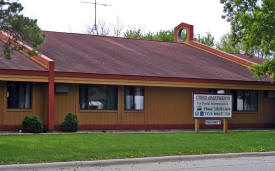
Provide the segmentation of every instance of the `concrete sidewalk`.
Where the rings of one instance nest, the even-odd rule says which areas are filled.
[[[203,160],[214,159],[229,158],[250,157],[271,156],[275,156],[275,151],[271,151],[273,152],[258,152],[236,153],[214,154],[192,155],[183,155],[173,156],[151,157],[140,158],[122,159],[103,160],[89,161],[82,161],[60,162],[46,163],[24,164],[2,165],[0,165],[0,170],[14,171],[18,170],[22,171],[22,170],[26,171],[33,170],[31,171],[38,170],[55,170],[59,171],[64,170],[62,171],[69,170],[78,170],[78,168],[85,167],[101,167],[105,166],[116,165],[148,163],[158,163],[165,162],[182,161]]]

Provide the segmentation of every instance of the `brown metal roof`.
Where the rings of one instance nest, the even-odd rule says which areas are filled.
[[[46,40],[41,49],[42,53],[55,61],[55,70],[58,72],[68,72],[117,75],[142,76],[164,77],[185,78],[211,79],[226,80],[255,81],[252,77],[253,73],[251,72],[245,67],[238,64],[198,49],[185,44],[153,41],[130,39],[109,37],[80,34],[51,32],[45,32],[46,36]]]
[[[250,57],[246,55],[242,54],[233,54],[244,59],[246,59],[252,62],[254,62],[258,64],[262,64],[266,59],[257,57],[256,56]]]
[[[14,51],[10,60],[8,59],[6,59],[2,56],[0,56],[0,69],[9,70],[21,70],[38,71],[46,71],[46,69],[45,69],[30,59],[28,58],[30,57],[25,56],[22,54],[16,51]],[[1,40],[0,43],[0,52],[2,53],[3,48],[3,44],[4,44]]]

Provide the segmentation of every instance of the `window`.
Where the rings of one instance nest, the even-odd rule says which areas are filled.
[[[125,105],[125,110],[144,110],[144,87],[125,87],[125,94],[124,99]]]
[[[79,88],[79,108],[82,110],[117,110],[117,87],[115,86],[95,85],[80,85]]]
[[[211,89],[207,91],[210,93],[213,94],[225,94],[225,90],[221,89]]]
[[[236,111],[245,111],[256,112],[258,109],[258,93],[257,91],[239,90],[232,90],[231,92],[233,96],[233,110]]]
[[[32,85],[31,83],[13,82],[8,82],[7,85],[7,108],[10,109],[31,109],[32,107]]]

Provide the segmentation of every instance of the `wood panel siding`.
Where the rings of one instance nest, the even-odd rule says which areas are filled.
[[[145,87],[145,94],[144,111],[130,111],[124,110],[124,86],[118,86],[118,110],[79,110],[79,89],[77,84],[70,84],[70,89],[69,93],[63,94],[55,94],[55,125],[59,125],[63,122],[65,115],[69,112],[74,112],[78,117],[80,125],[90,125],[94,126],[101,125],[168,125],[191,125],[195,122],[192,118],[192,92],[208,92],[208,89],[161,87]],[[271,115],[273,106],[272,104],[275,100],[268,99],[263,96],[263,91],[259,91],[259,103],[258,112],[237,112],[233,111],[233,117],[229,120],[229,124],[255,124],[270,123],[270,119],[274,120],[274,116]],[[205,120],[200,120],[203,125]]]
[[[76,97],[77,85],[73,84],[68,84],[68,92],[64,93],[56,93],[55,91],[55,97],[54,104],[55,108],[54,113],[55,113],[54,118],[54,124],[61,124],[64,120],[65,116],[69,113],[71,113],[75,114],[77,105],[76,104]]]
[[[273,122],[271,123],[275,124],[275,98],[268,98],[266,94],[266,92],[262,91],[261,90],[262,94],[261,92],[262,101],[261,99],[261,105],[260,105],[262,109],[261,110],[261,121],[264,123],[268,123]]]
[[[119,111],[121,111],[121,102],[122,101],[118,100],[118,110],[80,110],[79,107],[79,85],[75,84],[68,84],[69,88],[69,92],[65,93],[55,93],[55,125],[59,125],[63,122],[66,115],[69,112],[78,115],[79,125],[94,125],[101,124],[99,125],[114,124],[119,124]],[[121,93],[122,91],[120,87],[118,90],[118,99],[121,99]]]
[[[78,117],[80,126],[81,125],[102,125],[115,124],[119,124],[118,119],[119,112],[120,108],[121,105],[120,100],[118,100],[118,109],[116,110],[80,110],[79,107],[79,86],[76,86],[76,98],[75,96],[76,102],[76,113]],[[122,89],[118,88],[118,99],[122,99],[121,98],[121,90]]]
[[[204,82],[200,81],[195,82],[175,81],[162,81],[152,80],[122,79],[112,79],[108,78],[108,79],[99,78],[77,77],[70,77],[56,76],[55,78],[55,82],[58,83],[63,83],[84,84],[94,84],[115,85],[121,85],[121,86],[125,85],[134,86],[149,86],[156,87],[154,86],[163,87],[171,87],[192,88],[200,88],[202,89],[206,87],[208,88],[219,89],[230,89],[251,90],[275,90],[275,86],[272,84],[268,83],[264,84],[265,85],[258,83],[260,84],[250,83],[252,84],[246,83],[248,84],[242,83],[213,83],[213,80],[204,80]],[[216,82],[219,80],[215,80]]]
[[[45,113],[44,107],[45,103],[45,94],[44,87],[43,83],[33,83],[32,88],[32,108],[30,109],[7,109],[7,89],[6,87],[7,83],[5,82],[1,83],[4,85],[3,92],[2,96],[3,96],[3,105],[0,105],[4,107],[3,108],[2,113],[3,111],[2,120],[2,125],[21,125],[22,121],[23,120],[25,116],[29,116],[36,115],[41,119],[42,119],[45,124],[45,121],[47,120],[44,119]]]
[[[17,81],[32,82],[48,82],[48,76],[44,76],[34,75],[31,76],[29,75],[7,74],[0,74],[0,80],[5,81]]]
[[[246,124],[251,123],[255,124],[256,123],[260,123],[260,121],[258,117],[259,113],[257,112],[234,112],[233,111],[232,116],[231,120],[230,118],[228,123],[231,124]]]
[[[232,119],[229,120],[229,124],[257,124],[274,123],[275,121],[275,111],[274,113],[275,107],[275,99],[271,99],[266,97],[266,95],[264,95],[264,91],[259,91],[258,94],[258,111],[256,112],[241,112],[233,111],[232,115]]]
[[[123,115],[121,122],[121,124],[141,124],[141,125],[145,124],[145,111],[124,111],[122,115]]]
[[[119,124],[118,121],[118,112],[114,111],[90,111],[86,112],[82,111],[78,113],[79,124],[82,125],[98,125]]]
[[[124,103],[125,105],[124,96],[124,88],[125,87],[121,86],[121,109],[122,109],[120,113],[121,114],[121,118],[120,123],[123,124],[130,125],[128,124],[135,125],[144,125],[145,123],[145,116],[148,109],[147,104],[148,106],[148,87],[145,87],[144,90],[144,110],[138,111],[140,110],[125,110]]]
[[[193,123],[192,118],[192,89],[178,88],[153,87],[148,87],[148,95],[147,112],[145,118],[145,123],[148,124],[188,124]]]
[[[79,110],[79,84],[68,84],[69,90],[67,93],[55,93],[55,114],[54,123],[57,127],[63,122],[66,114],[70,112],[78,115],[78,117],[80,126],[87,126],[91,128],[106,126],[117,126],[123,128],[123,126],[132,126],[136,128],[140,128],[148,125],[148,128],[154,126],[154,125],[159,128],[164,128],[167,124],[171,129],[175,124],[175,127],[180,127],[185,125],[189,126],[194,124],[194,120],[192,118],[192,92],[207,92],[208,89],[169,87],[155,87],[149,86],[145,87],[145,92],[144,111],[130,111],[124,110],[124,86],[118,86],[118,110]],[[34,114],[38,116],[47,124],[47,84],[43,83],[33,83],[33,92],[32,109],[22,110],[7,109],[7,101],[6,96],[7,92],[6,87],[6,81],[0,83],[0,126],[11,125],[21,125],[23,118]],[[263,91],[259,91],[258,112],[233,112],[233,117],[229,121],[229,125],[237,125],[241,124],[245,125],[258,124],[270,124],[275,122],[275,104],[275,99],[267,98]],[[204,125],[204,119],[199,122]]]

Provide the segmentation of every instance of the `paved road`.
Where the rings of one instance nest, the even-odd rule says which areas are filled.
[[[218,159],[202,160],[176,161],[172,162],[150,163],[140,164],[122,165],[114,166],[98,167],[91,169],[97,171],[107,171],[111,170],[116,171],[118,170],[123,171],[176,171],[231,171],[239,171],[237,170],[246,171],[275,171],[275,156],[266,156],[264,157],[250,157],[232,158]]]
[[[275,156],[261,156],[257,157],[239,157],[229,158],[207,159],[198,159],[174,161],[168,161],[148,163],[123,164],[116,165],[107,165],[99,166],[101,165],[87,166],[70,167],[36,168],[18,168],[4,169],[0,167],[0,170],[25,171],[192,171],[240,171],[275,171]]]
[[[156,163],[134,164],[123,165],[109,166],[99,167],[87,168],[83,168],[83,170],[104,171],[192,171],[239,171],[237,170],[246,171],[275,171],[275,156],[266,156],[264,157],[246,157],[236,158],[216,159],[204,160],[180,161],[166,162]],[[79,167],[79,171],[83,171]]]

